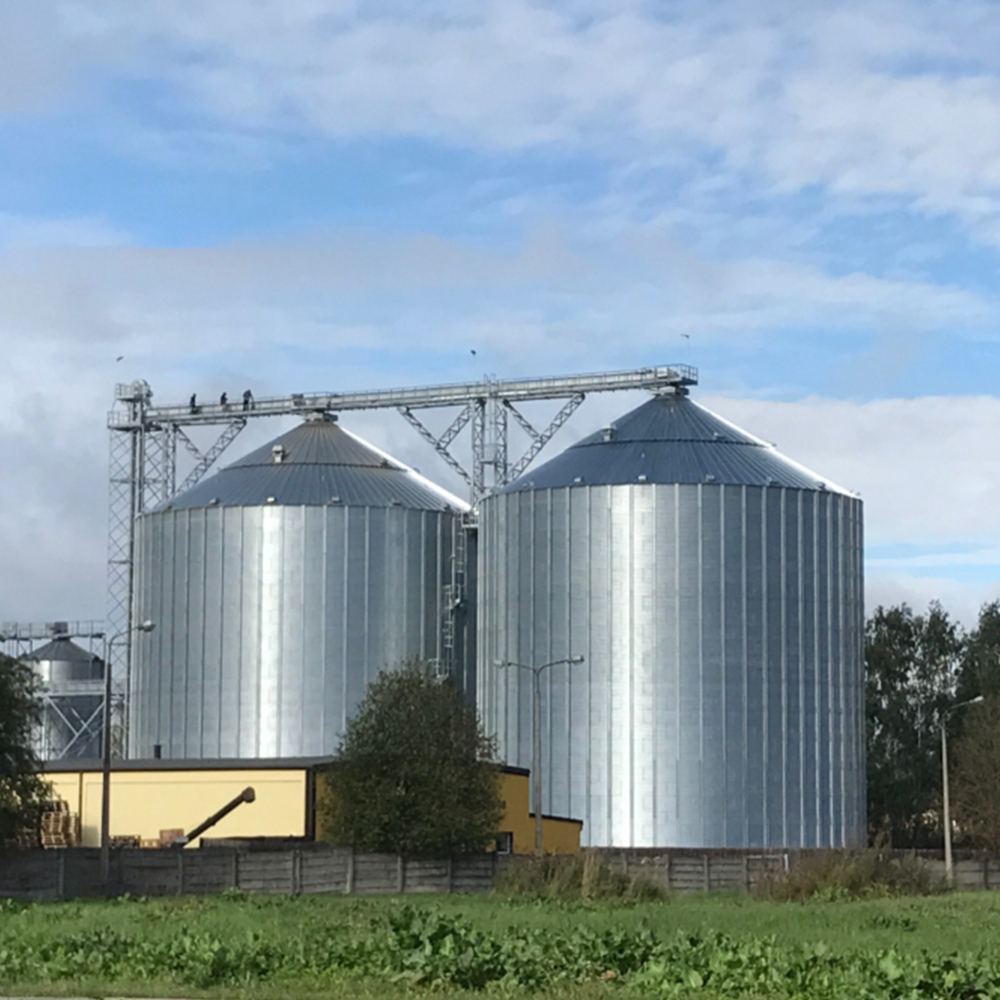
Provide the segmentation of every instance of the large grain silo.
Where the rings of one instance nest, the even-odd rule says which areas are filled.
[[[445,649],[446,615],[457,612],[444,601],[454,540],[465,504],[342,428],[331,418],[319,415],[246,456],[141,519],[136,526],[135,620],[152,619],[157,629],[136,646],[131,681],[129,754],[178,758],[275,757],[326,754],[335,751],[346,723],[377,673],[417,657],[431,662],[461,661],[468,621],[450,622],[455,648]]]
[[[495,664],[508,660],[532,666],[582,654],[584,663],[545,670],[542,689],[543,812],[584,818],[583,840],[592,846],[813,847],[863,843],[865,827],[863,684],[862,502],[693,402],[682,392],[660,395],[488,498],[481,507],[479,706],[508,764],[532,765],[532,674]]]

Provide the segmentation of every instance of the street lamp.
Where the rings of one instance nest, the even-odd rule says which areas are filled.
[[[946,722],[951,713],[963,707],[982,702],[985,698],[981,695],[952,706],[944,711],[940,718],[942,757],[943,814],[944,830],[945,876],[950,883],[954,878],[952,852],[947,749]]]
[[[152,621],[146,620],[109,638],[105,632],[104,637],[104,690],[102,760],[102,798],[100,856],[101,878],[102,884],[107,885],[109,877],[110,857],[110,782],[111,760],[111,712],[112,680],[111,657],[114,645],[117,641],[135,631],[147,633],[153,631],[155,625]]]
[[[544,852],[543,844],[541,762],[541,673],[551,667],[564,664],[570,665],[584,662],[584,656],[576,655],[559,659],[537,666],[531,666],[511,661],[495,660],[494,665],[499,668],[514,667],[532,672],[534,678],[533,697],[533,794],[535,814],[535,856],[542,856]]]

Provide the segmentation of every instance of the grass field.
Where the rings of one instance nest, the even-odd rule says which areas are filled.
[[[484,995],[563,997],[570,1000],[604,997],[1000,997],[1000,892],[846,902],[777,903],[728,896],[685,896],[661,902],[633,904],[510,900],[497,897],[193,897],[159,900],[88,901],[29,905],[0,904],[0,993],[43,995],[388,998],[430,993],[439,997]]]

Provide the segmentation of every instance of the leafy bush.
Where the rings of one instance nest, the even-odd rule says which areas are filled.
[[[318,790],[317,816],[322,838],[357,850],[409,855],[447,856],[482,851],[495,837],[500,818],[499,773],[493,741],[486,736],[474,709],[450,681],[442,681],[427,664],[413,662],[398,670],[383,671],[369,686],[355,716],[349,721],[335,762],[325,769]]]
[[[680,933],[663,940],[646,928],[595,930],[577,925],[565,929],[512,927],[488,932],[436,908],[402,905],[374,921],[362,935],[351,935],[342,928],[316,928],[279,947],[257,932],[226,940],[185,928],[169,939],[152,941],[107,929],[31,941],[7,928],[0,940],[0,982],[41,984],[88,981],[171,982],[194,988],[247,987],[274,980],[320,985],[346,979],[407,987],[527,992],[584,982],[620,982],[628,994],[654,998],[696,997],[717,998],[771,997],[817,1000],[969,1000],[1000,996],[1000,968],[994,958],[977,955],[902,954],[894,948],[833,953],[825,944],[783,946],[772,937],[733,937],[718,933]]]
[[[837,900],[930,894],[945,891],[945,884],[934,876],[929,867],[914,855],[899,855],[876,849],[862,851],[828,850],[802,856],[787,871],[764,880],[758,887],[758,895],[775,900],[798,901],[815,898],[819,900]]]
[[[585,850],[576,855],[513,858],[496,880],[496,891],[505,896],[529,896],[541,899],[562,900],[619,900],[633,902],[665,899],[669,894],[665,886],[646,876],[629,876],[601,860],[596,853]]]

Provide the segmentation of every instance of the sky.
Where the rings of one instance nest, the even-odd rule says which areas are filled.
[[[258,396],[622,369],[684,361],[701,370],[695,398],[866,500],[867,604],[939,601],[968,625],[982,602],[1000,597],[1000,28],[995,2],[714,0],[484,1],[420,0],[0,0],[0,621],[103,618],[107,512],[107,416],[116,383],[146,378],[160,403],[253,391]],[[345,425],[454,489],[459,484],[395,413],[345,416]],[[641,401],[631,396],[590,397],[542,459]],[[229,460],[289,425],[257,420],[226,455]]]

